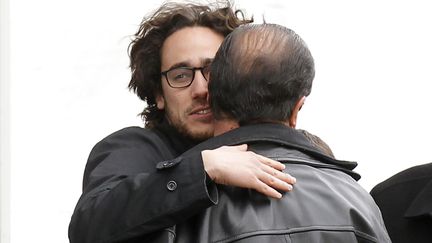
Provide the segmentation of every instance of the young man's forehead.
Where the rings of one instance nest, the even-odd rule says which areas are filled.
[[[211,29],[206,27],[186,27],[175,32],[167,38],[162,46],[161,52],[161,64],[163,69],[166,69],[175,65],[183,64],[187,64],[187,66],[201,66],[212,61],[208,59],[213,59],[215,54],[224,38],[221,34],[215,32]]]

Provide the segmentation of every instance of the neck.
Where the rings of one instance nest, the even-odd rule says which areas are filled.
[[[229,119],[223,119],[221,120],[215,120],[214,123],[214,136],[217,136],[222,134],[231,130],[239,127],[239,125],[237,121]]]

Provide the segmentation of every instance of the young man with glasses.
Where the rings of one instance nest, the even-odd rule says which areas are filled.
[[[219,148],[177,157],[183,152],[213,135],[213,121],[208,102],[208,67],[225,36],[238,26],[252,21],[243,18],[241,11],[237,14],[227,1],[225,6],[169,3],[164,5],[148,18],[143,21],[130,46],[130,54],[132,77],[129,86],[143,100],[147,102],[147,106],[142,113],[147,128],[133,127],[125,128],[106,137],[94,147],[89,157],[84,174],[83,191],[72,216],[69,228],[69,238],[71,243],[117,242],[155,242],[159,240],[169,242],[173,234],[173,228],[163,229],[179,223],[218,202],[218,195],[216,184],[223,184],[254,189],[267,196],[278,198],[282,196],[280,192],[291,190],[295,179],[280,171],[284,168],[283,164],[248,151],[246,145]]]

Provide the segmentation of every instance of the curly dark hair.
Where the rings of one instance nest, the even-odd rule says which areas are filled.
[[[145,127],[153,127],[164,118],[164,111],[157,109],[155,97],[162,92],[160,69],[161,65],[160,50],[166,38],[176,31],[185,27],[196,26],[207,27],[224,36],[226,36],[240,25],[253,22],[253,18],[249,19],[245,18],[242,11],[233,9],[232,4],[228,1],[219,1],[214,3],[206,5],[202,5],[194,3],[178,3],[170,2],[164,4],[149,17],[145,17],[141,23],[139,29],[135,34],[128,48],[130,60],[130,66],[132,73],[131,79],[128,87],[136,93],[141,99],[147,103],[147,106],[141,114],[142,119],[145,121]]]

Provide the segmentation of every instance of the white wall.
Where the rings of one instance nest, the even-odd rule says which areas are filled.
[[[11,194],[11,242],[67,242],[67,226],[80,192],[82,175],[88,154],[95,143],[110,133],[125,126],[143,124],[137,116],[144,104],[126,89],[129,79],[127,48],[129,36],[134,33],[143,16],[158,5],[161,1],[123,1],[95,0],[91,1],[25,0],[10,1],[10,44],[11,110],[10,114]],[[299,126],[319,135],[331,146],[338,158],[359,161],[358,171],[364,177],[359,181],[367,190],[396,172],[413,165],[432,161],[429,141],[432,136],[430,108],[432,101],[429,84],[432,79],[430,64],[432,36],[430,25],[432,21],[427,1],[267,1],[254,2],[237,0],[236,5],[254,14],[259,23],[263,12],[267,21],[286,25],[300,34],[308,44],[315,58],[317,71],[313,91],[301,113]]]
[[[10,85],[9,50],[10,52],[9,43],[9,0],[0,0],[0,78],[0,243],[5,243],[9,242],[10,230],[10,200],[9,202],[10,194]]]

